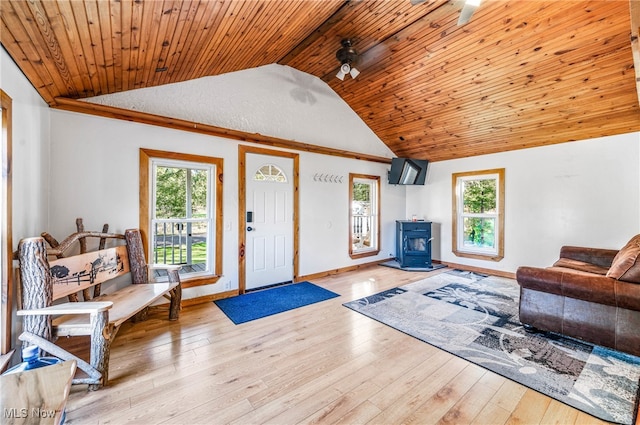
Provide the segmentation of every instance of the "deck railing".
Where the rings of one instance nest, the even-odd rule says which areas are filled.
[[[154,262],[158,264],[168,264],[173,265],[190,263],[191,251],[190,231],[191,223],[179,222],[162,222],[154,224]]]
[[[359,247],[364,247],[370,245],[372,217],[367,215],[352,215],[352,239],[353,243]]]
[[[152,259],[155,264],[181,265],[180,275],[207,272],[207,250],[206,223],[202,221],[168,219],[155,221],[153,225],[153,248]],[[157,268],[154,272],[158,278],[166,275],[166,271]]]

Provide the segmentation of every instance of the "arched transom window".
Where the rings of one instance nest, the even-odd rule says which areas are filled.
[[[255,173],[253,177],[253,181],[261,181],[270,182],[285,183],[287,182],[287,178],[282,169],[275,165],[271,164],[267,164],[261,166]]]

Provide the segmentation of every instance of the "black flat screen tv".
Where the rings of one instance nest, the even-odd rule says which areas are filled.
[[[389,184],[400,185],[423,185],[425,182],[428,161],[424,160],[405,158],[393,158],[388,176],[389,180]]]

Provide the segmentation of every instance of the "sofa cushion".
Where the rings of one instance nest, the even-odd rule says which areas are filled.
[[[640,283],[640,235],[636,235],[621,249],[615,257],[611,266],[606,276],[614,279],[636,283]]]
[[[561,258],[553,264],[553,267],[560,267],[568,269],[580,271],[602,275],[606,275],[609,269],[608,268],[599,266],[595,264],[568,258]]]
[[[572,246],[562,246],[560,252],[560,259],[566,259],[578,261],[589,264],[592,264],[609,269],[613,261],[619,250],[615,249],[608,249]]]

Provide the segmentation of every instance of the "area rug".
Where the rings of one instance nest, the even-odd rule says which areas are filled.
[[[240,324],[319,302],[339,296],[340,295],[309,282],[298,283],[275,287],[215,301],[214,302],[227,316],[233,323]]]
[[[640,374],[640,358],[550,333],[533,334],[525,332],[518,318],[519,287],[514,280],[459,271],[449,271],[416,282],[343,304],[353,310],[551,397],[603,420],[624,424],[635,424]]]

